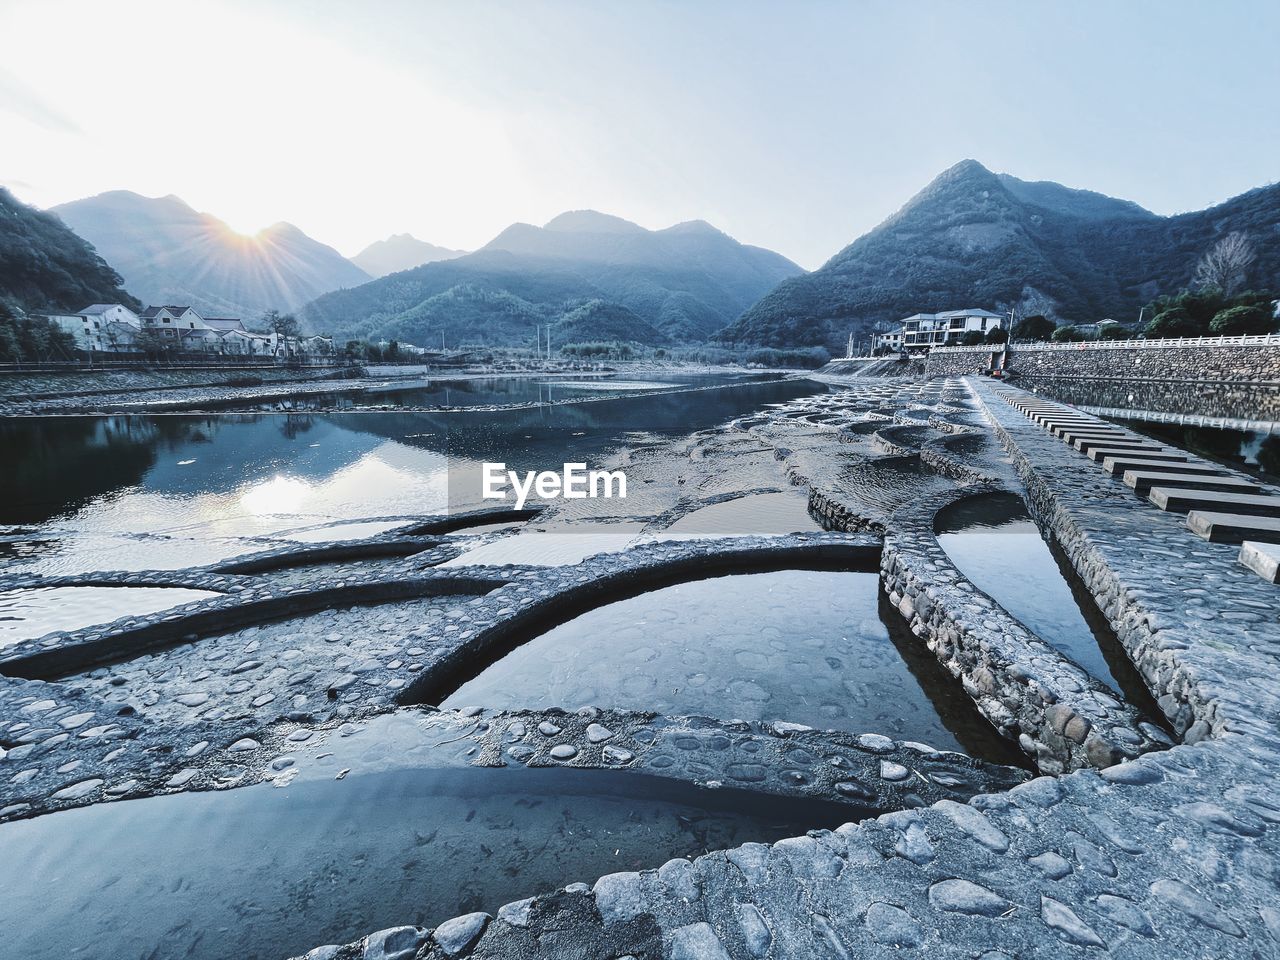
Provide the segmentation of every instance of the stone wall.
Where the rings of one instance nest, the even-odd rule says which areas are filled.
[[[925,359],[925,378],[951,377],[962,376],[987,371],[992,367],[993,351],[989,346],[979,346],[971,349],[959,350],[934,351]]]
[[[1194,346],[1138,348],[1118,346],[1099,347],[1076,344],[1061,344],[1042,349],[1020,350],[1015,346],[1009,352],[1006,368],[1018,377],[1145,381],[1237,382],[1280,384],[1280,344],[1227,344]],[[988,369],[991,364],[991,351],[985,347],[976,347],[971,350],[932,352],[925,365],[927,378],[965,375]]]

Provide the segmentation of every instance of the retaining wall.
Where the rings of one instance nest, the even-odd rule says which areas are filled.
[[[1010,348],[1006,368],[1018,376],[1031,379],[1044,378],[1142,381],[1233,382],[1280,384],[1280,344],[1217,344],[1169,347],[1136,347],[1062,344],[1034,349]],[[966,375],[988,369],[991,364],[991,350],[985,347],[976,347],[971,350],[935,351],[925,361],[926,378]]]

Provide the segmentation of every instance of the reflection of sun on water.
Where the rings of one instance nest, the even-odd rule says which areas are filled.
[[[249,487],[240,497],[241,506],[251,514],[258,516],[296,513],[311,490],[310,485],[299,479],[276,475],[269,480]]]

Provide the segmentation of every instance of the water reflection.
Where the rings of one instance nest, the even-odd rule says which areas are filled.
[[[1150,717],[1162,718],[1158,708],[1124,648],[1084,587],[1079,585],[1067,562],[1043,538],[1020,498],[1012,494],[995,494],[969,498],[939,512],[936,522],[939,543],[959,570],[970,580],[1037,635],[1119,694]]]
[[[472,910],[495,913],[502,904],[616,871],[649,868],[671,857],[692,856],[753,841],[770,842],[816,828],[833,828],[858,816],[858,808],[827,802],[724,790],[703,790],[674,781],[610,771],[425,767],[370,773],[300,779],[283,790],[264,785],[220,792],[184,794],[98,805],[0,826],[0,861],[21,870],[22,882],[10,884],[0,905],[8,955],[40,960],[80,956],[275,959],[299,955],[318,944],[351,941],[372,930],[407,924],[429,927]]]
[[[594,462],[643,439],[684,435],[776,403],[827,389],[806,381],[743,382],[726,389],[674,394],[635,393],[622,399],[512,410],[415,413],[70,417],[0,421],[0,458],[8,468],[0,472],[0,524],[22,527],[7,531],[10,570],[65,574],[100,569],[175,568],[210,562],[270,544],[289,531],[330,521],[363,520],[439,512],[460,504],[449,496],[460,471],[477,475],[480,460],[506,461],[513,469],[543,469],[569,460]],[[46,542],[41,550],[17,549],[16,540]]]

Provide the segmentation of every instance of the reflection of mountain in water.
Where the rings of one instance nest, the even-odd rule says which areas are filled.
[[[402,495],[421,499],[414,509],[432,511],[426,483],[446,465],[435,453],[470,460],[502,460],[519,469],[557,469],[565,460],[595,461],[638,431],[680,436],[773,404],[826,388],[804,381],[751,382],[731,389],[648,396],[636,395],[588,403],[501,410],[479,410],[429,414],[393,413],[305,415],[135,416],[30,419],[0,422],[0,523],[39,524],[99,501],[149,493],[194,504],[201,495],[228,495],[277,475],[338,487],[343,502],[402,506]],[[131,516],[130,527],[146,526],[150,514]]]

